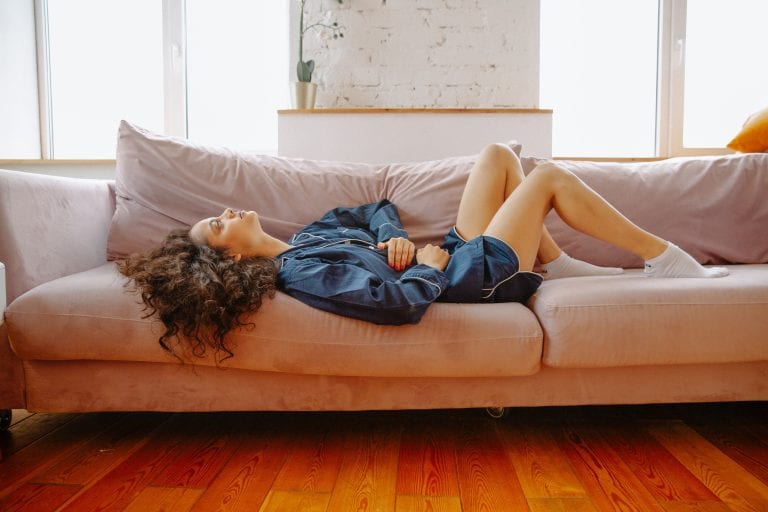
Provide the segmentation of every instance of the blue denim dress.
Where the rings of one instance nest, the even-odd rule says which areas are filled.
[[[515,251],[503,241],[491,236],[480,236],[468,241],[463,239],[453,227],[446,236],[442,248],[451,253],[451,259],[445,271],[448,281],[448,286],[438,300],[446,302],[526,302],[538,288],[543,280],[542,276],[533,272],[519,271],[519,260]]]
[[[279,255],[278,287],[286,293],[311,306],[334,313],[379,324],[396,324],[417,323],[426,311],[429,305],[436,300],[447,286],[447,277],[443,272],[426,265],[413,265],[400,272],[388,266],[387,250],[378,249],[377,244],[398,236],[407,238],[395,206],[385,200],[353,208],[337,208],[328,212],[319,220],[307,226],[290,238],[289,243],[293,247]]]
[[[279,255],[278,288],[310,306],[326,311],[379,324],[397,324],[417,323],[432,302],[439,300],[449,302],[477,302],[526,301],[542,282],[541,276],[531,272],[519,272],[518,258],[512,249],[496,238],[484,236],[468,241],[462,240],[454,228],[447,235],[443,246],[452,256],[445,273],[427,265],[414,264],[399,272],[388,265],[387,249],[379,250],[377,244],[398,236],[407,238],[395,206],[386,200],[352,208],[336,208],[292,236],[288,243],[293,247]]]

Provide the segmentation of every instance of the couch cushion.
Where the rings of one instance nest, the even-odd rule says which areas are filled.
[[[273,301],[268,299],[252,319],[257,324],[253,330],[238,329],[232,336],[234,357],[223,362],[223,367],[301,374],[391,377],[490,377],[528,375],[538,370],[541,357],[542,335],[539,324],[532,312],[522,304],[434,304],[418,325],[382,326],[339,316],[312,308],[280,292]],[[157,341],[163,324],[151,318],[143,318],[138,296],[123,289],[125,280],[111,263],[91,270],[52,281],[31,290],[12,303],[7,312],[7,323],[13,350],[25,360],[103,360],[156,362],[169,363],[177,360],[162,350]],[[197,364],[214,365],[213,357],[198,360],[190,356],[184,360]]]
[[[712,279],[648,279],[637,269],[620,276],[569,278],[544,282],[529,303],[545,331],[543,364],[551,367],[574,368],[764,361],[768,360],[768,265],[742,265],[729,267],[731,276]]]

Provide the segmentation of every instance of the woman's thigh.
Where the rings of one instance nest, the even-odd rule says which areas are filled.
[[[539,247],[542,235],[544,217],[551,208],[551,188],[547,180],[532,174],[516,188],[504,202],[493,217],[482,234],[495,237],[502,240],[515,250],[520,261],[520,270],[529,271],[533,268]]]
[[[457,214],[456,229],[464,239],[469,240],[483,233],[509,194],[523,179],[522,167],[516,155],[506,146],[499,144],[492,144],[484,149],[471,172],[464,190]]]

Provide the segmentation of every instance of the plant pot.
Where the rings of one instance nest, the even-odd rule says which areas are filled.
[[[295,82],[292,92],[292,101],[294,109],[313,109],[315,106],[316,93],[317,89],[317,84],[310,82]]]

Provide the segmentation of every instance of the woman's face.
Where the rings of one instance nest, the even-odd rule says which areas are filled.
[[[220,216],[203,219],[195,224],[190,231],[190,235],[197,244],[204,244],[214,248],[224,250],[231,255],[251,256],[258,255],[259,249],[264,236],[257,213],[250,211],[234,210],[227,207]]]

